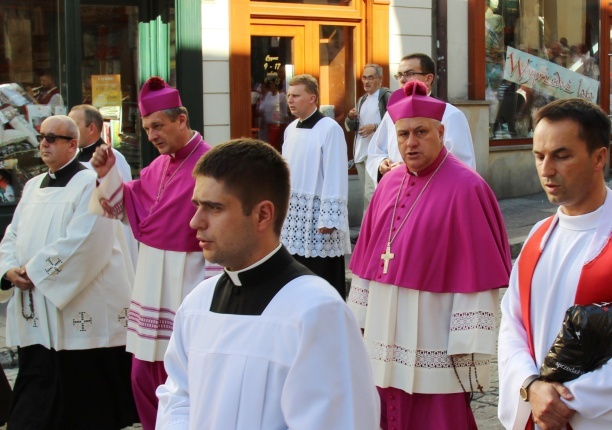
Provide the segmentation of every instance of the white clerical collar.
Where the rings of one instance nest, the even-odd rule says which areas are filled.
[[[56,171],[60,171],[61,170],[77,158],[79,151],[76,151],[75,155],[72,158],[69,162],[64,165],[59,169]],[[53,173],[49,170],[48,174],[52,179],[56,179],[56,177],[54,173]]]
[[[189,140],[181,149],[190,144],[190,143],[196,136],[196,132],[194,131],[192,131],[192,136]],[[169,154],[172,158],[175,158],[175,154],[177,153],[173,153]]]
[[[243,269],[236,271],[231,271],[226,268],[224,268],[225,273],[227,274],[234,285],[238,286],[242,286],[239,276],[240,273],[245,272],[254,268],[262,264],[268,260],[281,248],[282,244],[281,243],[271,252],[263,258],[251,265]]]
[[[303,119],[300,119],[299,122],[301,123],[307,120],[313,115],[317,112],[317,108],[315,106],[315,108],[311,114],[307,117]]]

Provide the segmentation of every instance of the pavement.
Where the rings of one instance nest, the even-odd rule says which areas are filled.
[[[500,200],[499,203],[504,219],[509,240],[511,245],[513,260],[517,256],[530,230],[536,222],[555,213],[556,207],[548,202],[546,196],[543,192],[529,196],[511,199]],[[491,388],[484,394],[474,394],[472,406],[480,430],[494,430],[503,429],[497,418],[497,407],[499,392],[497,370],[497,361],[496,356],[492,367]],[[0,364],[3,368],[12,386],[18,373],[16,349],[6,347],[5,331],[6,321],[6,304],[0,304]],[[351,228],[351,235],[356,237],[359,228]],[[5,426],[0,426],[0,430],[4,430]],[[134,429],[141,428],[135,425]]]

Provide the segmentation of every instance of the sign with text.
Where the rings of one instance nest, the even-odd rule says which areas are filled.
[[[279,72],[282,66],[282,62],[279,60],[279,56],[277,54],[276,56],[266,55],[264,64],[263,66],[266,73],[266,80],[274,82],[277,86],[281,84],[281,79],[279,76]]]
[[[508,46],[503,79],[530,88],[544,94],[563,99],[577,97],[596,103],[599,89],[599,81],[593,79],[565,68],[554,63]]]
[[[106,106],[121,106],[122,97],[121,86],[121,79],[119,74],[114,75],[91,75],[92,99],[92,105],[98,108]]]

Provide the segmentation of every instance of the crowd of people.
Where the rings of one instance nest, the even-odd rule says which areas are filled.
[[[101,140],[102,117],[93,106],[75,106],[67,116],[55,115],[43,121],[39,136],[41,158],[49,170],[29,181],[0,245],[0,299],[7,301],[7,345],[18,347],[19,370],[8,409],[8,429],[121,429],[139,421],[144,429],[442,429],[477,429],[470,403],[472,393],[487,390],[499,340],[500,420],[507,429],[605,429],[612,423],[612,362],[565,383],[545,381],[538,372],[570,305],[612,301],[607,282],[612,274],[612,191],[605,186],[604,171],[609,155],[610,120],[600,107],[580,99],[558,100],[539,110],[533,121],[535,168],[550,201],[559,207],[555,215],[535,225],[514,267],[504,223],[494,192],[475,170],[474,148],[466,117],[455,107],[430,95],[437,69],[429,55],[415,53],[402,58],[395,76],[402,88],[394,92],[383,86],[382,67],[368,63],[361,74],[364,94],[346,117],[345,128],[355,132],[354,155],[365,203],[362,227],[350,261],[352,281],[346,288],[345,255],[352,253],[348,225],[348,158],[342,126],[319,111],[319,83],[311,75],[297,75],[289,81],[285,106],[296,119],[283,128],[282,146],[244,137],[211,146],[191,126],[178,91],[156,76],[144,83],[138,99],[144,133],[161,154],[133,180],[122,156]],[[496,326],[501,288],[506,287],[499,338]]]

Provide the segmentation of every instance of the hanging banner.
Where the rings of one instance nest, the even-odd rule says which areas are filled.
[[[91,75],[92,101],[92,105],[98,108],[109,106],[121,106],[122,99],[121,84],[121,75],[118,74],[114,75]]]
[[[503,79],[537,91],[543,94],[562,99],[577,97],[596,103],[599,89],[599,81],[593,79],[565,68],[554,63],[513,48],[507,46],[506,58]]]

